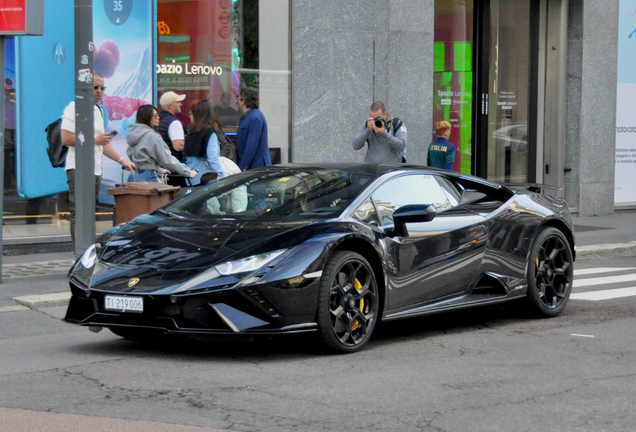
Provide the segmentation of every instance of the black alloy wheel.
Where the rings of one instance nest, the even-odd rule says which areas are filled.
[[[330,351],[342,353],[350,353],[358,351],[367,343],[373,331],[378,318],[379,296],[375,275],[369,263],[364,257],[357,253],[349,251],[339,251],[334,253],[325,267],[320,283],[317,313],[318,326],[323,341]]]
[[[573,257],[569,243],[561,231],[555,228],[549,227],[540,232],[534,243],[530,256],[531,260],[528,264],[528,299],[534,310],[543,316],[550,317],[558,315],[566,305],[571,292],[573,280]]]

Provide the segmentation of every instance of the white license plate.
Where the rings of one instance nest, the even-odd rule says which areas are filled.
[[[108,296],[108,295],[104,297],[104,306],[106,310],[116,311],[123,312],[128,312],[143,313],[143,298],[141,297]]]

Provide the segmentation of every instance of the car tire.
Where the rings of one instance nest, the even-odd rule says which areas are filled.
[[[156,339],[162,335],[163,331],[155,329],[136,328],[124,327],[109,327],[109,330],[116,335],[128,340],[141,341],[150,341]]]
[[[330,258],[323,271],[319,287],[317,314],[318,328],[322,341],[329,351],[339,353],[352,353],[360,350],[366,345],[372,334],[378,319],[379,299],[378,286],[371,266],[363,256],[351,251],[337,251]]]
[[[569,242],[560,230],[552,227],[547,227],[541,231],[535,240],[529,258],[527,273],[528,286],[527,299],[532,311],[542,317],[552,317],[557,315],[563,310],[567,303],[571,292],[573,280],[573,255]]]

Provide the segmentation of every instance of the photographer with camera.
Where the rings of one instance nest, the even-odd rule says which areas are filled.
[[[385,104],[379,101],[375,101],[370,107],[370,116],[361,128],[352,142],[352,146],[354,150],[361,150],[367,142],[368,146],[365,163],[400,163],[405,162],[404,155],[407,139],[407,131],[402,121],[398,118],[393,118],[389,120]]]

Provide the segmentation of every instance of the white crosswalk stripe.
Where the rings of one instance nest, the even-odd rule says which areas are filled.
[[[594,278],[582,279],[577,280],[576,277],[573,284],[573,288],[597,285],[608,284],[626,282],[636,281],[636,274],[627,274],[629,275],[614,276]]]
[[[623,286],[628,283],[636,281],[636,268],[608,268],[596,268],[575,270],[574,275],[573,290],[570,296],[570,300],[578,300],[597,301],[636,296],[636,286]],[[601,274],[606,274],[605,276],[593,277]],[[607,274],[609,273],[619,273],[617,274]],[[593,287],[598,289],[589,289]]]
[[[585,275],[605,273],[612,272],[626,271],[631,270],[636,270],[636,268],[593,268],[589,269],[574,269],[574,276],[581,276]]]
[[[571,294],[570,298],[577,300],[590,300],[592,301],[605,300],[625,297],[636,296],[636,287],[629,287],[627,288],[611,289],[600,291],[595,291],[580,293],[575,293]]]

